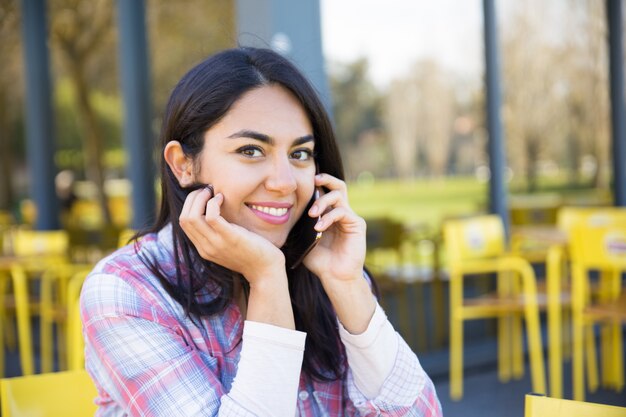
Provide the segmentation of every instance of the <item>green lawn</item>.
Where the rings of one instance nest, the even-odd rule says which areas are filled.
[[[348,184],[350,203],[354,210],[364,218],[388,217],[401,222],[408,226],[428,226],[432,232],[438,229],[443,218],[456,216],[484,212],[487,206],[488,196],[488,184],[479,182],[473,178],[446,178],[438,180],[415,180],[411,181],[391,180],[379,180],[368,183],[353,182]],[[562,206],[571,205],[611,205],[611,191],[586,187],[572,187],[564,182],[557,184],[543,184],[541,191],[530,194],[524,193],[520,187],[510,186],[513,192],[508,198],[508,202],[517,206],[540,206],[545,204]]]
[[[470,178],[449,178],[438,180],[416,180],[412,181],[382,180],[364,184],[355,182],[348,185],[350,202],[354,210],[364,218],[381,217],[388,217],[402,222],[409,226],[419,226],[425,224],[436,229],[442,219],[451,216],[475,213],[483,209],[487,200],[487,185]]]

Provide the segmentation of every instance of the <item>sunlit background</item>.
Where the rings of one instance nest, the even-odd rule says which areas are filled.
[[[490,177],[485,116],[483,10],[480,0],[320,0],[322,45],[334,122],[346,170],[352,206],[371,224],[369,261],[374,271],[399,280],[402,285],[382,280],[389,315],[419,356],[437,385],[448,415],[496,415],[482,412],[494,399],[469,387],[462,403],[449,403],[447,389],[447,314],[445,298],[429,283],[446,279],[446,261],[440,248],[442,220],[488,212],[488,184]],[[506,153],[506,183],[513,224],[552,222],[557,208],[568,205],[612,205],[611,138],[607,33],[605,0],[497,0],[497,13],[503,106],[501,111]],[[51,69],[58,196],[67,206],[61,223],[81,243],[80,230],[102,235],[90,250],[74,252],[83,261],[93,262],[116,246],[120,232],[129,228],[132,216],[127,168],[131,163],[124,147],[124,102],[121,88],[116,3],[110,0],[47,0]],[[193,65],[215,51],[237,45],[243,38],[238,34],[236,2],[223,0],[146,0],[146,15],[153,135],[156,140],[165,103],[176,81]],[[0,211],[7,224],[33,224],[37,213],[30,192],[32,184],[26,161],[25,75],[19,1],[0,0]],[[493,371],[495,365],[494,322],[468,328],[470,376]],[[531,389],[527,378],[516,385],[497,386],[502,402],[521,416],[523,394]],[[284,47],[285,39],[262,40],[269,46]],[[619,395],[605,400],[626,406]],[[410,315],[400,297],[409,297]],[[535,218],[524,217],[532,207]]]
[[[425,2],[407,1],[331,1],[321,1],[323,48],[333,104],[332,109],[349,179],[356,183],[354,204],[364,215],[385,213],[400,220],[437,222],[446,214],[484,208],[484,185],[489,176],[485,142],[483,78],[484,66],[481,4],[478,0]],[[539,194],[546,198],[594,198],[608,194],[610,177],[607,31],[602,1],[502,1],[497,2],[501,51],[508,190],[514,195]],[[78,183],[77,192],[87,199],[101,192],[98,178],[103,177],[112,196],[129,191],[124,182],[126,158],[122,141],[123,105],[121,97],[114,6],[108,1],[53,0],[48,2],[54,101],[56,146],[55,160],[59,170],[72,170]],[[158,133],[159,117],[171,87],[184,71],[211,52],[237,44],[234,3],[222,1],[189,1],[182,6],[168,1],[148,0],[147,17],[154,135]],[[13,0],[2,0],[0,46],[3,59],[0,76],[2,169],[0,206],[22,216],[17,206],[29,196],[24,151],[24,74],[18,3]],[[460,195],[453,207],[408,207],[403,204],[367,205],[358,190],[378,182],[397,189],[405,199],[415,192],[418,203],[430,206],[434,201],[420,197],[418,192],[450,186],[463,188],[469,195]]]

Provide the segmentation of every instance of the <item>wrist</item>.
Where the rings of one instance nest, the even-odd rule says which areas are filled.
[[[284,255],[280,251],[280,255],[273,257],[270,263],[261,264],[253,262],[249,262],[250,270],[242,273],[243,276],[247,279],[251,286],[255,283],[260,283],[267,280],[272,281],[282,276],[286,277],[286,263]]]
[[[295,329],[295,324],[289,291],[286,272],[283,267],[282,271],[277,271],[258,279],[250,280],[250,289],[247,314],[247,320],[260,322],[291,329]]]
[[[288,290],[288,282],[286,273],[284,269],[269,269],[262,273],[258,273],[253,277],[245,276],[249,283],[251,291],[257,292],[266,296],[270,296],[277,291],[282,290],[283,288]]]
[[[322,276],[320,279],[325,290],[329,297],[336,296],[345,296],[345,294],[351,294],[357,291],[362,291],[366,290],[370,292],[368,283],[363,278],[362,273],[356,273],[351,276],[339,278],[339,277]]]
[[[374,313],[376,306],[376,301],[368,283],[361,275],[358,279],[324,283],[324,288],[334,308],[339,320],[347,331],[352,334],[360,334],[365,331]]]

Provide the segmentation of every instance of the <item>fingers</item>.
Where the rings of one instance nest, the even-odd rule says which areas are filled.
[[[196,247],[201,256],[205,257],[210,256],[211,249],[217,244],[221,237],[221,235],[215,231],[224,233],[226,231],[228,224],[224,218],[220,215],[221,206],[224,201],[224,196],[220,193],[213,197],[213,191],[212,187],[205,187],[205,188],[193,191],[187,197],[185,201],[179,217],[179,222],[182,229]]]
[[[315,185],[318,187],[324,187],[331,190],[316,200],[309,210],[308,214],[312,217],[323,216],[320,222],[314,227],[318,231],[326,230],[331,225],[339,221],[350,221],[358,217],[352,210],[349,205],[347,191],[347,187],[345,182],[329,174],[318,174],[315,178]]]
[[[319,187],[325,187],[331,191],[318,198],[309,210],[308,214],[312,217],[322,216],[313,228],[319,232],[325,232],[335,224],[342,233],[359,233],[365,230],[365,221],[352,210],[349,204],[347,192],[347,187],[345,182],[328,174],[318,174],[315,178],[315,185]]]
[[[205,208],[206,211],[204,215],[204,219],[209,227],[219,234],[228,232],[230,224],[221,216],[221,207],[224,201],[224,197],[222,193],[218,193],[215,197],[211,199],[206,203]]]
[[[210,187],[206,187],[193,191],[189,193],[185,200],[179,219],[186,219],[197,215],[199,212],[204,213],[204,209],[206,205],[207,201],[213,197],[213,190],[212,186]]]
[[[343,232],[355,232],[365,228],[365,221],[350,209],[345,207],[337,207],[322,216],[320,220],[315,224],[314,229],[319,232],[327,231],[332,225],[337,224]]]
[[[338,191],[347,196],[347,186],[345,182],[329,174],[322,173],[315,176],[315,186],[322,186],[332,191],[334,190]]]
[[[346,183],[339,179],[328,174],[319,174],[315,176],[315,183],[316,187],[323,187],[331,191],[318,198],[309,211],[309,215],[313,217],[318,216],[325,212],[330,207],[349,207],[347,189]]]
[[[313,217],[319,216],[326,212],[328,208],[333,207],[340,207],[347,206],[347,202],[341,192],[337,191],[332,191],[319,197],[311,207],[309,211],[309,215]]]

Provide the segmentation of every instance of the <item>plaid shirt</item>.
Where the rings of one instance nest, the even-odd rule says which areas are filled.
[[[216,416],[253,416],[250,412],[227,396],[237,372],[244,322],[237,306],[231,303],[222,314],[202,319],[198,326],[188,318],[179,303],[172,299],[156,278],[140,260],[131,244],[101,261],[86,280],[81,296],[81,312],[85,342],[86,368],[95,382],[99,394],[95,402],[99,405],[98,416]],[[349,369],[345,379],[331,382],[319,382],[301,375],[296,408],[299,416],[441,416],[441,408],[431,381],[406,343],[400,338],[395,364],[376,398],[368,399],[358,390]],[[139,251],[152,257],[169,277],[174,271],[171,227],[166,227],[160,233],[143,237],[139,243]]]

